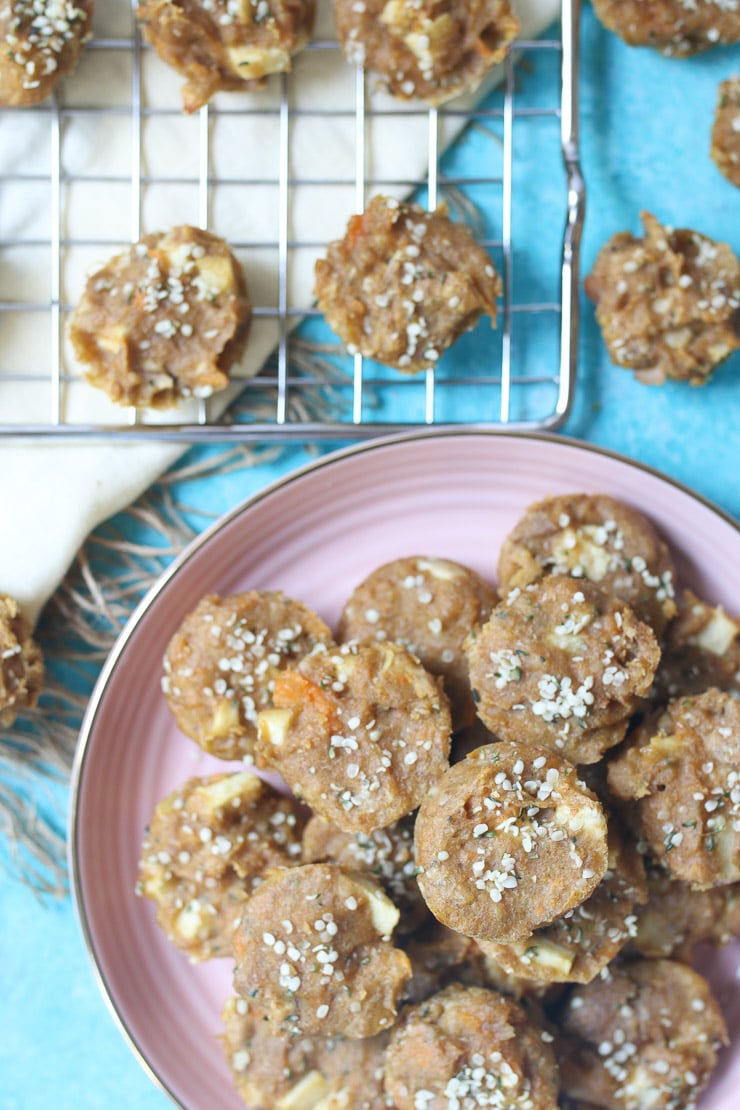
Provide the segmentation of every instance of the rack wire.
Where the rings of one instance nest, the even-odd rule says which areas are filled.
[[[197,133],[196,156],[183,165],[150,168],[146,130],[155,124],[172,130],[183,117],[178,104],[153,101],[146,86],[146,67],[163,65],[141,41],[131,10],[129,34],[94,37],[86,50],[104,72],[124,55],[130,64],[125,102],[97,103],[66,100],[64,89],[41,107],[0,111],[0,155],[28,131],[18,162],[0,164],[0,238],[0,437],[161,439],[186,442],[339,440],[367,437],[428,425],[470,424],[515,429],[555,429],[568,417],[575,384],[578,326],[578,259],[586,192],[580,168],[577,95],[580,0],[563,0],[560,38],[518,41],[502,66],[500,89],[475,108],[398,106],[376,101],[369,76],[359,68],[352,77],[354,104],[304,107],[293,95],[293,73],[274,78],[269,100],[226,96],[201,109],[190,125]],[[110,237],[69,218],[71,189],[83,189],[90,214],[97,198],[128,191],[128,235],[133,241],[152,228],[145,211],[148,191],[194,196],[188,221],[224,234],[250,274],[250,257],[271,253],[277,286],[253,304],[255,325],[272,328],[274,354],[250,379],[236,382],[225,396],[186,404],[163,415],[101,406],[89,417],[89,387],[65,347],[64,333],[81,258],[101,262],[124,245],[125,235]],[[372,191],[414,195],[431,209],[446,198],[454,214],[472,218],[504,281],[497,331],[483,325],[444,356],[436,368],[415,376],[401,374],[345,352],[326,328],[306,291],[298,304],[290,291],[297,253],[319,256],[327,241],[292,234],[294,192],[308,182],[295,176],[293,138],[304,120],[316,128],[349,124],[354,144],[352,177],[311,176],[311,188],[351,190],[355,211],[362,211]],[[219,129],[248,120],[269,126],[276,134],[277,173],[232,171],[213,164]],[[424,135],[424,173],[389,177],[373,172],[367,134],[374,122],[398,118]],[[268,190],[276,197],[263,235],[242,237],[213,223],[221,190]],[[98,165],[78,170],[65,164],[65,151],[78,129],[86,129],[88,145],[122,124],[128,132],[129,167]],[[1,217],[17,189],[46,191],[48,232],[38,223],[6,229]],[[547,235],[532,232],[522,250],[514,232],[539,209]],[[337,42],[320,38],[305,49],[320,59],[338,55]],[[39,127],[47,129],[48,155],[38,158]],[[443,149],[451,132],[467,128],[447,152]],[[39,402],[12,403],[21,393]],[[477,144],[466,162],[472,129]],[[43,279],[48,285],[48,297],[39,293]],[[531,297],[538,282],[545,295]]]

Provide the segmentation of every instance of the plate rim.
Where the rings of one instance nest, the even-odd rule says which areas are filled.
[[[188,1110],[156,1071],[119,1010],[112,990],[103,973],[86,911],[78,859],[79,831],[79,808],[86,762],[97,716],[108,686],[133,635],[153,603],[187,563],[215,536],[239,516],[278,491],[310,474],[350,457],[420,440],[485,438],[545,443],[601,456],[658,479],[705,507],[729,525],[740,536],[740,522],[706,496],[657,468],[613,449],[560,434],[503,429],[489,429],[471,425],[464,428],[456,426],[423,428],[353,443],[325,454],[283,474],[243,499],[191,540],[159,576],[133,610],[115,641],[98,675],[80,726],[70,778],[70,799],[67,823],[67,858],[71,892],[76,916],[93,974],[108,1010],[128,1047],[149,1078],[181,1110]]]

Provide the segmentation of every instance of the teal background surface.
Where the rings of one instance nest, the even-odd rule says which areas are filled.
[[[588,4],[583,12],[581,79],[582,160],[588,188],[588,208],[582,248],[582,273],[587,273],[603,241],[618,230],[639,231],[639,210],[645,207],[667,224],[690,227],[729,242],[740,254],[740,192],[725,181],[708,158],[709,135],[718,81],[740,70],[740,49],[721,47],[694,59],[672,61],[647,50],[632,50],[601,28]],[[42,900],[3,869],[0,882],[0,1110],[33,1110],[51,1105],[57,1110],[161,1110],[170,1104],[136,1062],[107,1011],[90,966],[71,900]],[[694,489],[732,515],[740,517],[740,355],[736,354],[704,389],[675,384],[649,389],[609,363],[589,303],[582,298],[578,380],[573,410],[563,433],[615,450],[653,466]],[[557,168],[544,168],[536,145],[516,153],[517,208],[529,216],[517,226],[517,242],[527,250],[531,264],[516,280],[537,284],[543,239],[542,214],[561,196],[562,178]],[[279,460],[203,483],[191,483],[182,491],[188,503],[220,513],[310,457],[305,449],[292,447]],[[461,165],[489,155],[490,139],[472,129],[452,156]],[[67,792],[44,782],[38,786],[38,805],[45,806],[48,791],[63,810]],[[455,358],[476,358],[474,341]],[[190,453],[197,460],[213,449],[201,448]],[[537,343],[530,343],[533,361],[538,358]]]

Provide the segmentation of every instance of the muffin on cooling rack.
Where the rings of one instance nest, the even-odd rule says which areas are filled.
[[[251,306],[243,270],[224,240],[204,230],[183,226],[166,233],[149,234],[90,276],[81,299],[70,319],[69,336],[75,355],[85,365],[85,377],[119,404],[164,409],[192,396],[204,398],[229,385],[229,370],[244,352],[251,320]]]
[[[495,327],[497,297],[502,291],[502,283],[486,250],[476,243],[467,227],[450,221],[445,205],[431,213],[415,205],[376,195],[362,214],[351,217],[344,239],[330,243],[325,257],[316,261],[315,286],[319,306],[333,330],[344,340],[348,350],[410,374],[433,367],[443,352],[486,313]]]
[[[735,43],[740,40],[740,10],[734,0],[654,0],[649,3],[642,0],[593,0],[594,11],[606,27],[634,46],[648,45],[657,49],[667,56],[683,57],[705,50],[715,45]]]
[[[10,0],[0,7],[0,107],[21,107],[38,103],[48,96],[61,78],[72,70],[76,64],[82,48],[91,35],[93,0]]]
[[[643,211],[644,238],[636,238],[627,231],[613,236],[603,247],[585,284],[585,292],[596,304],[596,316],[613,363],[634,370],[638,380],[650,384],[662,384],[666,379],[683,380],[695,385],[706,383],[716,368],[740,347],[740,263],[727,244],[715,241],[695,231],[665,227],[651,214]]]
[[[20,711],[36,705],[42,684],[44,669],[42,654],[31,634],[31,626],[12,597],[0,593],[0,727],[10,727]]]
[[[434,0],[418,0],[414,4],[399,0],[334,0],[334,12],[337,35],[347,58],[352,64],[365,65],[380,76],[383,84],[394,96],[405,100],[418,98],[434,105],[477,86],[490,68],[504,57],[520,26],[508,0],[455,0],[442,6]]]
[[[244,91],[262,87],[268,75],[290,70],[292,57],[306,45],[312,32],[315,15],[315,0],[139,0],[137,14],[146,38],[155,48],[160,57],[187,79],[182,92],[185,111],[192,112],[203,106],[217,91]]]
[[[720,83],[718,91],[718,96],[711,136],[711,157],[721,172],[731,183],[740,188],[740,73]]]

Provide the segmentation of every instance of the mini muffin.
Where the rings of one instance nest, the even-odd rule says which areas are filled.
[[[721,606],[715,606],[697,597],[692,591],[687,589],[679,597],[677,615],[668,627],[662,648],[661,658],[649,696],[652,702],[664,705],[667,701],[683,695],[688,696],[704,692],[711,687],[722,689],[740,696],[740,620],[727,614]]]
[[[192,963],[232,954],[233,929],[245,904],[267,868],[300,862],[302,826],[305,822],[294,800],[277,792],[250,772],[190,779],[156,806],[142,846],[137,893],[156,902],[156,921],[170,942],[187,954]]]
[[[566,1001],[559,1018],[558,1059],[563,1092],[580,1104],[615,1110],[642,1110],[647,1107],[663,1110],[688,1110],[695,1106],[715,1067],[719,1048],[727,1042],[727,1032],[721,1012],[705,980],[691,968],[675,961],[642,959],[615,963],[606,973],[587,985],[576,987]]]
[[[640,855],[614,817],[610,815],[608,827],[608,867],[603,878],[589,898],[548,925],[535,931],[528,939],[507,945],[480,940],[480,945],[484,955],[491,958],[511,976],[543,983],[589,982],[602,971],[637,932],[636,906],[647,899],[645,871]]]
[[[32,105],[44,100],[53,90],[59,81],[76,66],[81,52],[92,33],[93,0],[8,0],[0,9],[0,107],[20,107]]]
[[[711,136],[710,154],[717,167],[730,183],[740,188],[740,75],[736,75],[720,83]]]
[[[315,264],[315,288],[319,307],[332,329],[343,339],[349,351],[411,374],[434,367],[441,356],[464,332],[472,329],[484,313],[495,327],[497,298],[503,287],[488,253],[476,243],[467,227],[449,220],[444,204],[432,214],[419,206],[376,195],[362,214],[351,217],[344,239],[329,243],[326,256]]]
[[[648,902],[636,908],[636,932],[625,950],[632,954],[651,957],[670,957],[690,963],[697,945],[706,944],[721,947],[740,934],[740,882],[701,890],[694,890],[688,884],[675,879],[661,866],[650,864],[647,869]]]
[[[608,765],[608,786],[613,795],[629,804],[629,814],[653,857],[661,862],[671,875],[700,889],[740,881],[740,702],[729,694],[712,688],[694,697],[679,697],[635,727],[625,746]]]
[[[275,1033],[259,1014],[254,1012],[246,999],[230,997],[224,1007],[222,1040],[225,1054],[237,1091],[250,1110],[256,1107],[288,1110],[394,1110],[384,1091],[384,1066],[389,1034],[383,1033],[360,1040],[337,1036],[313,1036]]]
[[[186,616],[171,640],[165,654],[162,687],[169,708],[182,732],[210,754],[226,760],[243,759],[252,763],[259,711],[271,705],[275,678],[284,669],[318,646],[332,643],[332,634],[322,620],[304,605],[277,591],[250,591],[225,597],[209,594]]]
[[[244,907],[234,938],[235,960],[234,984],[237,993],[248,1000],[251,1010],[278,1032],[328,1036],[339,1034],[352,1038],[366,1038],[392,1027],[404,986],[412,974],[408,957],[392,944],[390,939],[399,918],[399,911],[370,877],[327,864],[309,864],[270,872]]]
[[[343,607],[338,630],[338,641],[357,640],[392,641],[403,645],[416,655],[428,671],[441,676],[451,703],[453,726],[457,730],[475,721],[475,707],[471,694],[467,662],[463,648],[465,638],[472,628],[487,619],[496,600],[495,590],[472,570],[452,560],[426,556],[396,559],[376,569],[356,587]]]
[[[315,0],[139,0],[137,13],[144,35],[164,61],[187,79],[182,91],[183,105],[187,112],[192,112],[203,106],[217,91],[242,91],[262,88],[268,75],[291,70],[291,58],[306,45],[312,32],[315,15]]]
[[[32,636],[32,628],[13,597],[0,593],[0,727],[11,728],[19,713],[36,706],[41,689],[44,675],[44,666],[42,653]]]
[[[643,0],[593,0],[594,11],[607,28],[617,34],[632,46],[650,46],[671,57],[684,57],[710,48],[715,45],[734,43],[740,40],[740,10],[734,0],[652,0],[648,3]]]
[[[429,915],[417,884],[413,842],[413,817],[406,817],[385,828],[366,833],[361,832],[351,833],[342,831],[314,814],[307,823],[302,840],[302,858],[304,862],[331,862],[353,871],[366,872],[378,882],[399,910],[401,915],[396,932],[406,934],[413,932]]]
[[[499,554],[498,569],[500,594],[505,597],[512,589],[525,587],[547,574],[566,574],[594,582],[606,593],[628,604],[639,619],[650,625],[659,639],[676,610],[674,599],[675,566],[669,549],[652,524],[642,513],[628,505],[604,494],[575,493],[546,498],[529,506],[503,541]]]
[[[576,768],[548,750],[534,745],[503,742],[480,749],[453,767],[431,789],[420,807],[415,826],[415,850],[420,890],[436,918],[449,927],[474,938],[508,944],[529,938],[535,930],[554,921],[590,896],[604,876],[608,863],[606,816],[597,798],[578,778]]]
[[[453,0],[443,5],[431,0],[417,0],[412,5],[401,0],[334,0],[334,13],[337,35],[347,58],[352,64],[365,66],[380,76],[382,84],[393,95],[404,100],[417,98],[436,105],[467,90],[475,89],[492,66],[503,59],[521,26],[508,0]]]
[[[642,212],[645,237],[637,238],[626,232],[615,235],[602,248],[583,288],[596,305],[596,317],[613,364],[634,370],[636,378],[645,384],[662,384],[668,379],[699,385],[706,383],[716,369],[740,346],[740,263],[729,246],[694,231],[664,227],[650,213]]]
[[[468,637],[467,650],[471,681],[480,719],[499,738],[546,745],[579,765],[598,762],[605,752],[623,739],[640,698],[648,692],[661,654],[651,628],[637,619],[627,605],[607,595],[589,581],[551,574],[520,591],[517,587],[495,608],[489,621]]]
[[[386,1057],[386,1090],[397,1110],[448,1110],[452,1107],[468,1110],[483,1106],[499,1106],[514,1110],[557,1110],[558,1081],[556,1063],[550,1041],[517,1002],[486,988],[451,985],[427,1000],[408,1008],[391,1034]]]
[[[183,225],[169,232],[147,235],[89,277],[82,296],[69,321],[69,336],[75,355],[84,366],[87,381],[103,390],[117,404],[166,409],[189,397],[205,398],[229,385],[229,372],[243,354],[250,328],[251,306],[243,270],[225,241],[206,231]]]
[[[273,697],[275,708],[259,714],[257,754],[258,766],[278,771],[294,792],[327,822],[345,831],[367,833],[384,828],[413,811],[448,766],[451,724],[448,703],[439,679],[429,674],[405,648],[391,643],[350,644],[310,654],[276,679]]]

